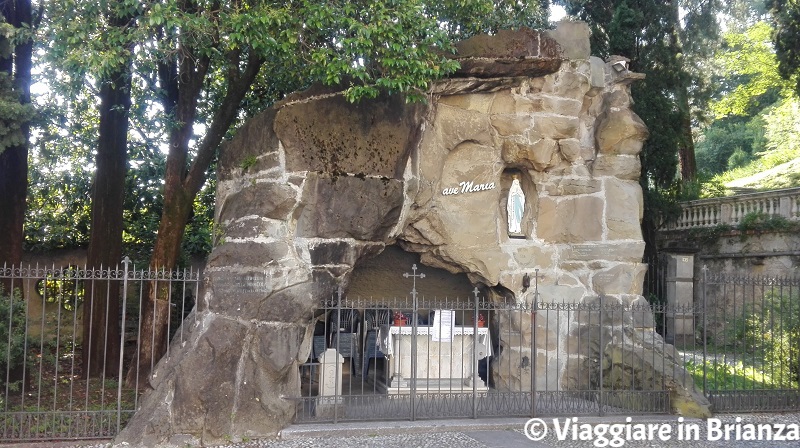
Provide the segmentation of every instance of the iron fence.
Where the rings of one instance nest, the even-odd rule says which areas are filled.
[[[540,294],[538,273],[532,281],[533,301],[491,298],[477,288],[467,298],[430,298],[417,295],[416,282],[423,275],[412,269],[409,296],[387,299],[349,298],[342,292],[319,303],[307,360],[298,370],[297,406],[296,423],[377,420],[563,415],[670,413],[670,388],[676,382],[704,393],[716,412],[800,410],[800,279],[711,275],[695,280],[693,299],[675,304],[651,294],[649,303],[639,298],[594,297],[574,304]],[[172,302],[169,335],[183,339],[181,324],[202,292],[199,271],[139,271],[126,262],[117,269],[93,270],[74,268],[4,267],[0,272],[0,358],[0,441],[20,441],[112,438],[138,408],[138,385],[125,384],[123,373],[137,363],[137,341],[148,336],[139,325],[148,285],[167,286]],[[120,355],[103,360],[102,374],[92,377],[84,369],[83,308],[92,303],[119,300]],[[680,346],[666,343],[680,339]]]
[[[800,410],[800,277],[743,276],[715,275],[704,269],[701,285],[703,317],[699,324],[700,336],[703,342],[704,354],[702,361],[704,389],[716,412],[767,412]]]
[[[655,330],[659,321],[663,329],[670,311],[665,307],[625,302],[605,296],[579,303],[566,303],[538,294],[538,273],[534,280],[534,303],[488,300],[476,287],[471,298],[419,298],[414,284],[408,297],[383,299],[348,298],[342,293],[320,304],[308,361],[299,368],[300,393],[297,397],[296,423],[359,420],[380,420],[555,415],[668,413],[670,404],[666,376],[649,373],[643,365],[658,365],[669,347]],[[668,375],[692,379],[680,362]]]
[[[96,270],[76,267],[4,266],[0,270],[0,441],[26,441],[110,438],[117,434],[137,409],[139,384],[125,384],[124,375],[129,368],[137,368],[137,341],[148,336],[139,323],[149,285],[168,289],[171,302],[168,335],[183,338],[181,323],[194,306],[194,299],[200,295],[200,274],[195,270],[157,271],[135,268],[127,258],[117,268]],[[98,324],[83,314],[85,308],[98,305],[105,310],[115,300],[119,305],[119,316],[107,316]],[[95,350],[101,350],[100,365],[91,365],[87,352],[93,348],[83,341],[84,331],[103,336]],[[112,340],[108,334],[119,334],[119,340]],[[118,325],[119,332],[112,331],[112,325]],[[110,350],[118,344],[119,351]]]

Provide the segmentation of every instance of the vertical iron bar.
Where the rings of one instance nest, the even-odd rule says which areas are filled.
[[[536,319],[536,315],[538,307],[539,297],[538,282],[539,284],[539,270],[537,267],[535,270],[534,287],[534,293],[530,309],[531,313],[531,317],[530,321],[532,337],[531,342],[531,384],[530,388],[531,392],[531,416],[532,418],[536,416],[536,398],[537,393],[536,386],[536,378],[538,353]]]
[[[166,315],[167,328],[165,337],[166,341],[166,351],[164,355],[168,360],[170,356],[171,334],[172,303],[173,283],[173,277],[177,276],[178,272],[177,270],[175,271],[170,271],[166,272],[166,281],[168,282],[167,293],[167,317]]]
[[[93,311],[93,307],[95,295],[95,288],[96,284],[95,280],[94,269],[89,270],[87,265],[85,263],[85,271],[89,279],[90,287],[90,297],[88,305],[89,309],[88,335],[89,339],[88,341],[82,340],[83,347],[81,352],[82,358],[82,367],[86,369],[81,373],[87,378],[86,382],[85,401],[84,403],[85,409],[88,409],[88,404],[90,392],[89,389],[90,380],[88,379],[91,368],[91,357],[93,334],[94,330],[93,325],[93,319],[94,315]],[[82,325],[87,325],[84,321]],[[84,302],[84,307],[87,305]]]
[[[411,419],[412,421],[416,420],[416,385],[418,377],[417,370],[417,345],[418,335],[417,320],[416,318],[418,311],[417,292],[414,284],[412,292],[412,326],[411,349],[411,373],[412,381],[410,390],[411,394]],[[414,280],[415,283],[416,278]]]
[[[411,370],[410,398],[411,410],[411,421],[416,420],[416,386],[417,374],[416,370],[417,362],[417,349],[416,345],[417,341],[417,318],[418,308],[416,284],[416,279],[425,277],[424,273],[416,274],[417,268],[416,264],[412,264],[412,274],[404,273],[403,275],[405,278],[412,277],[412,289],[411,293],[413,302],[412,307],[413,312],[412,317],[411,354],[411,360],[410,364]]]
[[[109,313],[110,298],[112,279],[112,267],[108,265],[104,271],[101,264],[100,278],[106,277],[105,286],[106,284],[105,299],[105,315],[103,333],[103,344],[102,348],[103,356],[100,385],[101,389],[101,409],[105,412],[105,400],[106,396],[105,391],[105,382],[107,365],[108,361],[107,357],[108,351],[108,333],[110,325],[112,325]],[[114,316],[114,319],[118,319],[120,316]]]
[[[45,361],[44,345],[46,330],[45,332],[46,312],[46,297],[42,297],[42,313],[41,317],[40,340],[39,363],[39,373],[37,381],[37,411],[41,411],[42,385],[44,361]],[[53,265],[51,273],[52,272],[53,276],[57,278],[55,274],[55,265]],[[57,304],[58,300],[56,300]],[[63,286],[63,279],[62,284]],[[88,388],[88,381],[87,386]]]
[[[8,337],[6,355],[6,370],[4,410],[6,412],[8,411],[10,383],[11,359],[11,350],[12,342],[11,342],[14,309],[13,276],[14,268],[12,264],[11,271],[11,280],[9,283],[11,284],[10,291],[8,291],[9,297],[9,312],[8,333]],[[4,261],[3,271],[4,277],[7,269]],[[27,332],[23,335],[27,340]]]
[[[27,317],[27,308],[26,310],[25,327],[23,345],[23,360],[28,360],[28,342],[30,330],[29,320]],[[22,381],[22,384],[20,388],[20,395],[21,399],[20,408],[25,408],[25,391],[26,381]],[[27,362],[22,362],[22,379],[26,378],[28,373],[27,368]],[[28,296],[24,299],[24,303],[30,303],[30,291],[23,289],[23,295]],[[36,268],[36,273],[39,274],[38,262]],[[20,272],[22,270],[22,266],[20,263]],[[28,265],[28,271],[30,271],[30,265]],[[13,289],[13,283],[12,285],[12,291]]]
[[[599,352],[600,359],[599,360],[599,404],[599,416],[604,416],[604,408],[603,385],[604,380],[603,369],[604,346],[603,343],[603,296],[599,296],[599,308],[598,312],[599,316],[598,321],[600,347]]]
[[[703,366],[703,390],[704,396],[708,397],[707,374],[707,359],[708,355],[707,351],[708,335],[709,330],[707,320],[707,277],[708,269],[705,264],[702,269],[703,273],[702,290],[702,309],[703,317],[702,315],[703,338],[702,342],[703,346],[703,354],[702,358]]]
[[[338,423],[338,402],[340,398],[339,379],[342,374],[342,367],[338,360],[341,352],[340,351],[342,331],[341,317],[342,309],[342,300],[343,290],[340,284],[337,290],[337,302],[336,309],[337,313],[336,326],[334,333],[336,336],[336,354],[335,361],[334,394],[333,404],[334,410],[334,417],[333,422],[334,424]],[[318,387],[322,387],[321,383]]]
[[[478,361],[477,354],[478,338],[479,300],[478,296],[479,292],[477,286],[473,289],[474,297],[473,336],[472,365],[472,418],[477,419],[477,383],[480,379],[478,369]]]
[[[134,389],[135,393],[134,402],[134,409],[138,408],[138,400],[139,396],[138,391],[139,378],[140,360],[140,351],[139,347],[142,336],[142,320],[143,304],[145,299],[144,292],[145,294],[144,269],[142,269],[138,275],[140,279],[139,283],[139,296],[137,328],[137,342],[135,352],[136,359],[133,365],[136,370]],[[136,270],[134,265],[133,269],[134,279],[137,275]]]
[[[121,427],[121,416],[122,396],[124,345],[125,339],[126,317],[127,298],[128,278],[128,267],[130,260],[127,256],[122,260],[123,266],[123,271],[122,314],[120,326],[120,341],[118,365],[117,405],[117,410],[116,433],[119,434]]]
[[[55,369],[53,381],[54,381],[53,402],[53,409],[54,411],[58,409],[57,405],[58,389],[58,375],[59,361],[60,339],[60,331],[62,303],[59,301],[57,309],[56,328],[55,361],[54,369]],[[77,283],[75,281],[73,290],[77,290]],[[9,331],[11,330],[9,327]]]

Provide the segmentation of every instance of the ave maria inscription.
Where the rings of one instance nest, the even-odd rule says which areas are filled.
[[[449,187],[442,190],[442,195],[455,195],[463,193],[469,193],[482,191],[486,190],[490,190],[495,188],[495,183],[493,182],[481,184],[475,184],[470,181],[461,181],[458,187]]]

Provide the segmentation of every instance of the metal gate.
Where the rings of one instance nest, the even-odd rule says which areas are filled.
[[[539,295],[537,275],[533,283],[535,299],[531,305],[510,300],[487,300],[476,287],[470,298],[430,298],[418,296],[415,282],[422,277],[413,265],[409,278],[410,294],[404,298],[372,300],[345,297],[340,289],[338,295],[320,304],[309,359],[299,370],[300,395],[292,398],[297,401],[296,423],[378,420],[498,417],[502,416],[581,415],[668,413],[669,397],[664,376],[638,374],[636,364],[652,363],[667,346],[656,332],[658,319],[666,317],[666,310],[639,303],[622,303],[619,299],[600,297],[580,303],[567,303]],[[626,325],[637,335],[624,335]]]
[[[698,336],[702,342],[702,357],[691,364],[694,372],[702,377],[703,389],[712,403],[714,412],[775,412],[800,410],[800,278],[782,277],[711,275],[704,268],[702,277]]]
[[[83,439],[103,439],[115,436],[138,408],[139,384],[126,385],[123,375],[132,365],[136,365],[137,341],[153,336],[140,326],[143,299],[150,285],[168,291],[170,302],[167,333],[173,338],[184,339],[182,322],[194,306],[195,298],[200,295],[200,273],[192,270],[160,271],[136,269],[127,257],[117,268],[93,269],[82,267],[0,266],[0,442],[14,442]],[[119,320],[106,316],[107,320],[119,326],[119,339],[109,338],[109,328],[83,319],[83,307],[101,303],[107,311],[112,300],[120,303]],[[118,356],[104,356],[96,366],[84,358],[92,343],[85,343],[82,330],[87,329],[92,334],[102,334],[100,349],[118,343]],[[101,373],[96,375],[87,373],[92,366]]]

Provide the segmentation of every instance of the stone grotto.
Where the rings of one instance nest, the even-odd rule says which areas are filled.
[[[340,285],[347,289],[355,267],[391,248],[417,256],[422,265],[455,273],[470,284],[459,286],[464,292],[479,284],[492,299],[509,296],[529,304],[534,294],[523,280],[538,270],[540,296],[570,303],[598,301],[622,304],[647,304],[641,294],[644,275],[639,153],[649,130],[631,108],[630,85],[644,76],[629,71],[623,57],[604,61],[590,55],[588,25],[564,20],[555,30],[502,32],[494,36],[478,36],[457,44],[460,71],[432,85],[426,103],[406,103],[401,96],[385,96],[352,104],[333,88],[316,87],[294,94],[247,122],[223,148],[218,169],[216,220],[219,231],[205,271],[205,293],[184,325],[189,337],[156,366],[140,408],[114,443],[138,446],[179,446],[274,436],[293,421],[294,404],[283,398],[298,391],[297,367],[308,358],[313,314],[321,298],[331,297]],[[665,376],[674,412],[695,416],[709,416],[709,403],[677,374],[674,349],[637,337],[637,326],[653,326],[653,321],[605,326],[606,342],[617,336],[637,341],[640,351],[624,354],[622,346],[599,347],[607,357],[658,358],[652,374]],[[584,380],[570,374],[571,362],[547,363],[548,347],[540,348],[538,368],[556,369],[556,388],[569,389]],[[512,364],[531,354],[506,350],[496,361]],[[580,327],[552,337],[570,339]],[[508,378],[504,381],[530,382],[530,368],[526,378]]]

